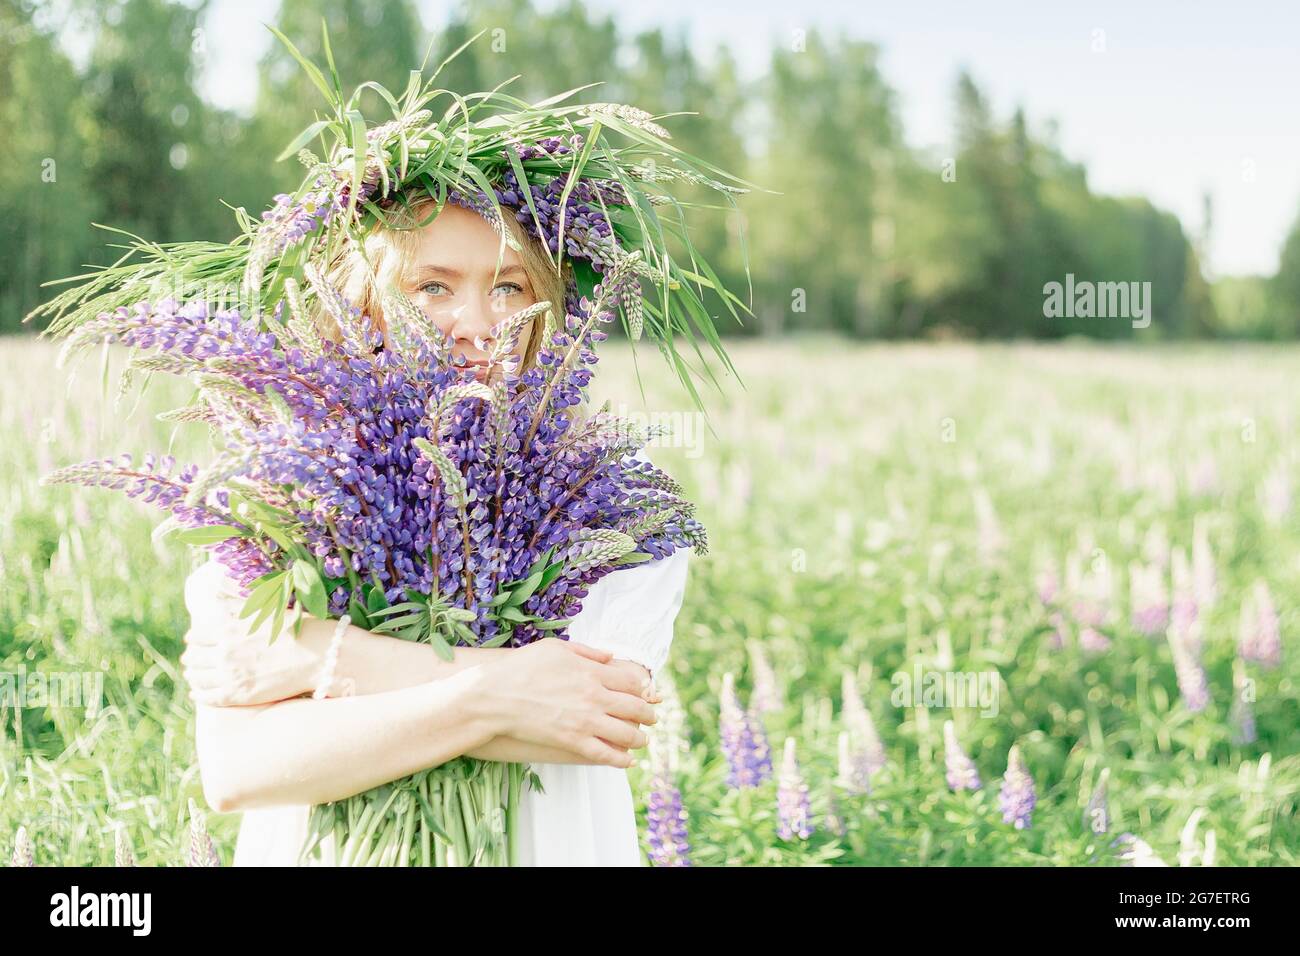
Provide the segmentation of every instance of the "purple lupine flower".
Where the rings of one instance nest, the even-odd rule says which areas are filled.
[[[672,775],[666,765],[666,757],[653,760],[657,766],[651,778],[650,792],[647,804],[649,855],[654,866],[691,866],[691,849],[688,834],[688,816],[683,806],[681,792],[673,781]]]
[[[977,767],[963,749],[958,741],[952,720],[947,720],[944,725],[945,759],[946,778],[949,788],[955,792],[963,790],[979,790],[983,786]]]
[[[665,732],[657,723],[649,737],[649,751],[650,791],[647,801],[647,837],[651,862],[656,866],[691,866],[691,850],[688,834],[688,816],[683,806],[681,793],[674,780],[680,742],[672,731]]]
[[[1083,817],[1084,825],[1093,833],[1099,835],[1108,832],[1110,820],[1107,798],[1107,791],[1109,776],[1109,768],[1103,768],[1085,809]]]
[[[1266,582],[1260,580],[1255,583],[1252,593],[1243,603],[1238,638],[1238,651],[1241,658],[1271,668],[1280,665],[1282,651],[1279,618]]]
[[[35,862],[34,848],[25,826],[19,826],[15,837],[10,866],[15,867],[35,867]]]
[[[720,704],[720,742],[729,767],[727,785],[734,788],[757,787],[771,776],[772,768],[765,730],[756,715],[741,706],[734,684],[734,675],[729,672],[724,675]]]
[[[1178,686],[1185,705],[1191,711],[1198,712],[1205,709],[1209,701],[1209,691],[1207,679],[1195,649],[1199,642],[1195,640],[1189,640],[1187,635],[1179,631],[1172,625],[1167,632],[1167,639],[1171,649]],[[1192,633],[1198,630],[1198,624],[1193,624],[1188,633]]]
[[[778,780],[778,792],[777,796],[779,825],[778,830],[780,837],[785,840],[790,840],[797,834],[800,839],[807,839],[812,833],[814,828],[811,817],[809,789],[800,772],[796,757],[796,738],[789,737],[785,740],[781,770]]]
[[[1012,824],[1018,829],[1027,829],[1031,827],[1032,813],[1036,803],[1036,795],[1035,784],[1023,761],[1018,745],[1012,745],[1008,755],[1008,764],[999,795],[999,805],[1004,823]]]

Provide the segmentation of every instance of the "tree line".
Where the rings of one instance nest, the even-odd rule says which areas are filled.
[[[429,48],[433,65],[483,28],[490,32],[447,66],[442,84],[463,93],[488,89],[518,74],[508,90],[529,100],[601,80],[574,100],[626,102],[662,115],[676,145],[769,189],[740,198],[739,209],[702,217],[693,238],[734,289],[753,288],[753,317],[720,323],[726,332],[768,335],[819,329],[859,337],[1293,337],[1300,333],[1300,219],[1284,246],[1278,275],[1205,281],[1195,238],[1172,215],[1143,198],[1098,195],[1089,188],[1086,169],[1063,154],[1052,128],[1031,130],[1023,111],[997,116],[971,75],[956,77],[952,156],[940,156],[908,146],[896,94],[881,71],[876,45],[810,30],[775,38],[768,69],[756,80],[744,79],[726,45],[705,59],[694,55],[683,31],[658,28],[629,35],[576,1],[542,12],[525,0],[467,2],[430,37],[410,0],[282,0],[273,22],[308,56],[322,63],[321,17],[346,85],[372,79],[398,91]],[[245,37],[208,35],[209,2],[187,5],[167,0],[71,0],[61,5],[0,0],[0,221],[0,331],[18,330],[24,314],[51,293],[40,283],[112,261],[120,238],[90,226],[100,222],[155,241],[232,237],[239,205],[255,216],[302,177],[299,165],[272,160],[311,119],[320,96],[281,44],[272,43],[257,65],[257,98],[247,115],[215,107],[196,91],[213,43],[247,42]],[[1148,324],[1083,308],[1051,308],[1047,288],[1075,281],[1149,288]],[[87,39],[89,54],[75,63],[60,39],[67,30]],[[378,98],[364,105],[371,117],[383,114]]]

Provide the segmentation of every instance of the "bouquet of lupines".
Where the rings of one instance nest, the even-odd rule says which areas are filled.
[[[65,351],[113,340],[133,350],[129,368],[186,376],[198,387],[197,403],[163,416],[209,424],[222,448],[210,466],[180,468],[170,459],[106,459],[62,469],[43,480],[113,487],[171,512],[167,524],[185,542],[210,549],[248,595],[244,616],[279,633],[287,610],[340,619],[434,645],[449,658],[452,646],[518,647],[548,635],[561,636],[592,584],[609,572],[686,547],[706,551],[706,535],[674,480],[636,453],[651,436],[603,409],[589,416],[575,415],[597,359],[593,348],[612,316],[608,303],[635,272],[636,253],[619,258],[591,297],[570,297],[560,324],[545,301],[509,317],[498,326],[490,356],[493,372],[481,383],[451,360],[450,343],[400,291],[386,296],[388,340],[311,267],[306,290],[290,282],[281,312],[266,332],[234,311],[169,301],[118,308],[78,327]],[[332,833],[341,865],[508,864],[525,766],[461,757],[433,769],[313,811],[307,852]],[[536,363],[522,370],[514,356],[522,329],[539,318],[546,323]],[[343,331],[340,343],[322,339],[308,309],[309,296]]]

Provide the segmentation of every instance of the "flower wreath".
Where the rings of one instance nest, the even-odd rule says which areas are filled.
[[[329,78],[278,31],[274,31],[328,101],[329,109],[299,134],[278,158],[299,157],[308,171],[297,191],[280,195],[258,221],[237,209],[241,232],[232,242],[151,243],[134,236],[117,264],[63,282],[87,280],[37,307],[27,318],[49,317],[46,335],[63,336],[103,312],[168,294],[179,301],[226,298],[237,289],[243,313],[273,324],[288,291],[337,253],[345,235],[360,238],[379,223],[389,223],[395,207],[424,196],[475,210],[493,226],[505,246],[519,247],[504,218],[513,215],[529,234],[540,239],[557,272],[568,259],[568,294],[575,299],[590,292],[604,273],[635,250],[640,252],[610,302],[620,310],[630,340],[653,339],[699,408],[704,408],[692,377],[702,377],[682,356],[678,340],[687,340],[711,383],[719,385],[699,344],[702,338],[732,374],[737,374],[723,346],[705,298],[710,289],[738,322],[749,307],[728,289],[690,240],[685,216],[692,207],[720,209],[673,195],[670,186],[702,187],[721,195],[731,207],[752,185],[671,145],[669,132],[644,110],[616,103],[563,104],[585,86],[531,105],[497,89],[465,96],[435,85],[440,71],[483,33],[456,50],[426,79],[414,70],[400,99],[376,83],[364,83],[345,99],[325,34]],[[376,91],[391,110],[392,117],[372,126],[357,107],[366,89]]]

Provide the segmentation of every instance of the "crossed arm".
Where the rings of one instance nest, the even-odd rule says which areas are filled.
[[[430,647],[348,626],[342,637],[333,687],[344,695],[317,700],[308,696],[319,681],[336,623],[305,616],[296,639],[289,625],[272,642],[268,623],[252,634],[237,615],[242,602],[211,563],[186,580],[186,598],[192,621],[182,662],[197,706],[196,739],[207,800],[220,812],[286,803],[318,803],[341,798],[463,754],[487,760],[631,766],[630,750],[645,744],[639,724],[654,722],[648,669],[633,661],[614,661],[609,652],[551,639],[531,654],[506,649],[456,648],[447,662]],[[564,701],[581,701],[589,709],[562,706]]]

